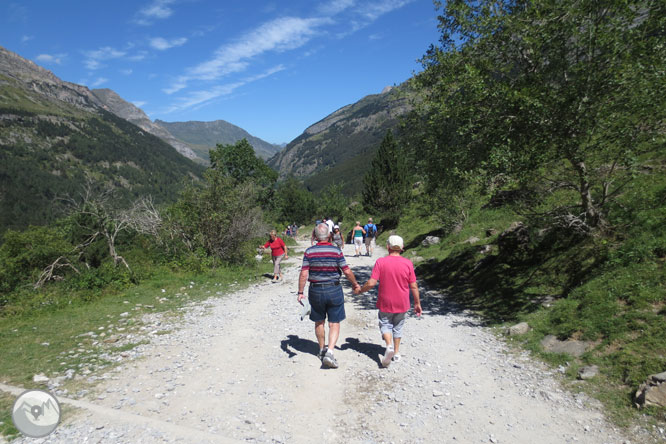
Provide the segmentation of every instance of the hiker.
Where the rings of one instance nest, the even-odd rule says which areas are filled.
[[[288,248],[282,239],[277,236],[276,230],[271,230],[269,234],[269,240],[262,246],[259,248],[265,249],[269,247],[271,248],[271,255],[274,266],[272,283],[280,281],[283,277],[280,265],[282,259],[288,259]]]
[[[323,222],[314,229],[318,243],[306,249],[303,259],[298,286],[298,301],[305,299],[304,290],[306,282],[310,283],[308,291],[308,300],[311,306],[310,320],[315,322],[315,333],[319,346],[319,357],[323,365],[329,368],[337,368],[338,364],[333,353],[340,331],[340,322],[345,319],[344,296],[340,281],[341,273],[351,282],[353,290],[358,291],[360,287],[352,271],[346,263],[344,256],[339,248],[329,242],[328,226]],[[326,334],[325,329],[325,322],[327,318],[329,323],[328,346],[325,345]]]
[[[344,244],[344,238],[340,230],[340,229],[339,225],[334,225],[333,229],[332,238],[332,243],[342,250],[343,250]]]
[[[352,231],[353,231],[353,235],[352,235],[355,248],[355,255],[356,257],[360,256],[361,252],[361,246],[363,243],[365,233],[365,229],[360,225],[360,221],[356,221],[356,224]]]
[[[327,217],[325,219],[325,223],[326,223],[329,229],[329,233],[332,233],[334,228],[335,224],[332,219],[331,219]]]
[[[367,224],[363,228],[365,231],[365,236],[366,256],[372,256],[374,251],[376,234],[377,234],[377,226],[373,223],[373,219],[369,218]]]
[[[370,279],[359,289],[353,292],[358,294],[368,291],[380,281],[376,306],[378,310],[379,328],[386,345],[385,353],[381,360],[382,366],[388,367],[392,361],[396,362],[401,359],[399,348],[406,316],[410,308],[410,290],[414,301],[414,311],[418,317],[422,312],[418,287],[412,262],[400,255],[404,248],[403,239],[399,236],[393,235],[388,238],[387,245],[388,255],[377,260],[373,268]]]

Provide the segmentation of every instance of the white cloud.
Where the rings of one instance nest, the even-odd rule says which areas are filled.
[[[178,38],[169,40],[159,37],[153,38],[149,41],[150,46],[158,50],[166,50],[174,47],[181,46],[187,42],[187,38]]]
[[[138,16],[135,22],[142,25],[148,25],[152,24],[154,20],[165,19],[169,17],[173,14],[173,10],[169,6],[176,0],[154,0],[154,1],[139,11]]]
[[[108,80],[108,79],[103,77],[99,77],[90,85],[93,87],[97,87],[109,81]]]
[[[267,52],[281,52],[301,47],[316,35],[318,28],[325,24],[330,23],[329,19],[313,18],[307,19],[291,17],[284,17],[265,23],[234,42],[218,48],[211,59],[187,69],[185,74],[177,78],[170,87],[164,91],[170,94],[176,92],[186,87],[190,81],[195,80],[211,81],[232,73],[244,71],[248,66],[251,58]]]
[[[146,51],[140,51],[135,54],[127,57],[128,60],[134,61],[138,61],[146,59],[147,53]]]
[[[321,5],[318,9],[319,13],[326,16],[333,16],[338,14],[350,8],[356,4],[356,0],[333,0]]]
[[[133,70],[131,69],[121,69],[119,72],[124,75],[131,75],[133,72]]]
[[[62,59],[68,54],[41,54],[36,57],[37,61],[44,64],[56,64],[60,65],[62,63]]]
[[[34,39],[34,36],[30,35],[23,35],[21,38],[21,42],[24,43],[28,42],[30,40]]]
[[[165,113],[169,113],[183,110],[203,105],[212,100],[222,96],[228,95],[240,87],[267,77],[285,69],[284,65],[278,65],[264,72],[254,76],[248,77],[237,82],[221,85],[217,85],[206,90],[201,90],[192,92],[182,98],[178,99],[178,103],[171,106]]]
[[[372,22],[376,20],[381,16],[394,10],[413,2],[415,0],[379,0],[381,1],[364,3],[362,7],[359,10],[364,17]]]
[[[133,101],[132,104],[137,107],[140,108],[146,105],[148,103],[145,101]]]
[[[100,68],[103,66],[102,62],[108,60],[120,58],[125,56],[126,52],[112,48],[107,46],[96,50],[84,52],[84,55],[88,58],[84,61],[84,65],[90,70],[95,70]]]

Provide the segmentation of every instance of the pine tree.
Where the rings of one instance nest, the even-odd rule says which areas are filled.
[[[383,216],[384,225],[388,224],[397,224],[401,212],[409,197],[409,183],[407,166],[404,154],[396,142],[390,129],[383,140],[372,162],[370,171],[364,176],[363,203],[365,210],[371,214]]]

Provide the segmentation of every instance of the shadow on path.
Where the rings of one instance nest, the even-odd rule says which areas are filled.
[[[366,356],[376,363],[378,367],[382,367],[381,362],[380,356],[383,356],[385,349],[383,346],[377,344],[371,343],[361,342],[358,338],[347,337],[345,343],[339,348],[342,350],[350,349],[355,351]]]
[[[289,359],[299,354],[291,350],[292,349],[302,353],[312,354],[310,355],[318,356],[319,349],[319,345],[315,342],[311,340],[301,338],[296,335],[288,335],[287,338],[281,341],[281,348],[286,354],[287,352]]]

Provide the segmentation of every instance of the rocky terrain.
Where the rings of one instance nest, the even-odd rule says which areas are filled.
[[[645,430],[620,431],[605,419],[597,402],[582,394],[574,395],[561,388],[557,370],[546,369],[525,353],[512,352],[492,331],[480,326],[472,315],[452,306],[436,315],[427,310],[428,300],[442,295],[421,287],[425,316],[408,318],[401,350],[403,359],[383,369],[379,360],[384,351],[377,326],[373,292],[354,297],[345,281],[347,319],[343,322],[336,355],[341,367],[327,370],[319,362],[312,321],[300,319],[296,295],[300,255],[292,249],[283,283],[261,283],[223,297],[212,294],[208,301],[183,308],[180,318],[154,314],[144,315],[142,329],[130,334],[123,331],[112,340],[127,341],[146,340],[145,344],[106,358],[119,362],[113,370],[78,377],[96,385],[74,393],[55,386],[62,404],[77,407],[51,435],[41,440],[17,439],[12,443],[202,443],[206,442],[309,443],[535,443],[546,444],[577,443],[610,444],[650,442]],[[375,258],[346,256],[360,283],[368,279]],[[346,245],[345,254],[353,254],[353,246]]]
[[[316,181],[305,183],[316,192],[329,184],[342,182],[348,191],[360,186],[363,175],[388,129],[396,131],[398,126],[398,119],[412,109],[413,93],[406,83],[395,88],[387,87],[379,94],[369,95],[352,104],[342,107],[309,127],[298,137],[292,141],[282,150],[268,160],[268,164],[279,172],[282,178],[290,174],[303,179],[316,174]]]
[[[124,100],[116,93],[112,90],[108,89],[95,89],[91,92],[103,103],[105,108],[116,115],[140,127],[145,131],[158,137],[174,147],[179,153],[188,158],[194,160],[196,159],[201,161],[191,147],[176,138],[160,125],[150,120],[143,110]]]

